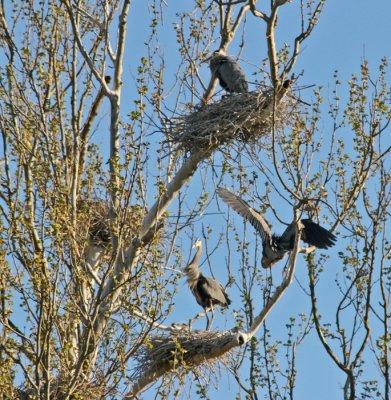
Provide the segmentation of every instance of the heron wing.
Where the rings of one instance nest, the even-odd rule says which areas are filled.
[[[263,242],[271,243],[272,239],[272,234],[268,225],[266,221],[261,214],[256,211],[246,202],[239,197],[224,188],[217,188],[216,191],[220,198],[236,211],[240,215],[246,220],[250,222],[251,224],[261,236]]]
[[[302,240],[307,243],[318,248],[322,249],[326,249],[333,246],[337,239],[335,235],[319,225],[309,219],[304,219],[300,221],[303,223],[304,227],[302,234]]]
[[[204,307],[209,306],[209,300],[211,300],[213,304],[218,304],[224,306],[228,306],[231,302],[224,288],[219,282],[212,278],[201,275],[198,281],[197,288],[200,298]]]
[[[221,56],[216,67],[216,75],[219,79],[221,85],[224,89],[237,92],[248,92],[248,86],[245,75],[242,69],[239,65],[235,60],[228,56]]]
[[[220,71],[220,69],[223,64],[227,62],[227,57],[219,54],[217,54],[211,58],[210,64],[210,68],[212,72],[213,75],[217,78],[218,78],[219,82],[223,89],[227,91],[230,90],[227,83],[224,79],[224,77],[225,73],[223,71],[223,75]]]
[[[281,236],[277,237],[278,246],[282,249],[287,250],[292,250],[294,246],[294,241],[296,233],[296,223],[294,222],[289,225],[288,226]],[[303,236],[303,232],[301,237],[304,241]]]

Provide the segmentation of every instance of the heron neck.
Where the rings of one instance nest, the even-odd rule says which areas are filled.
[[[202,245],[200,245],[200,247],[199,245],[196,253],[191,263],[194,264],[199,265],[199,261],[202,251]]]
[[[191,266],[187,271],[186,273],[187,275],[187,281],[190,287],[195,284],[196,284],[196,282],[200,276],[200,272],[198,266],[192,265]]]
[[[199,247],[194,257],[188,266],[186,272],[188,280],[189,286],[193,283],[199,278],[200,274],[199,267],[198,268],[199,262],[199,260],[202,250],[203,249]]]

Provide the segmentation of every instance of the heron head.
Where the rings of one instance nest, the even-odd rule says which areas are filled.
[[[191,247],[193,248],[197,248],[202,246],[202,243],[200,239],[197,239],[193,246]]]
[[[217,56],[225,56],[226,54],[226,52],[222,49],[218,49],[220,50],[216,50],[212,53],[212,57]]]
[[[226,56],[226,52],[221,49],[214,51],[210,57],[207,59],[209,60],[211,65],[215,65],[214,64],[218,65],[221,60],[221,56],[222,57]]]
[[[221,49],[217,50],[215,50],[210,56],[204,59],[201,63],[202,64],[209,62],[210,62],[215,59],[219,56],[224,56],[227,54]]]

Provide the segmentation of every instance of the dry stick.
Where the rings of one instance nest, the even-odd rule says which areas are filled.
[[[311,34],[317,23],[319,16],[322,12],[324,4],[325,4],[325,0],[321,0],[316,7],[309,20],[308,24],[305,30],[303,25],[302,28],[302,32],[295,38],[294,42],[293,53],[284,70],[281,78],[283,79],[290,74],[293,69],[295,65],[300,52],[300,47],[302,42]]]
[[[312,313],[315,325],[316,330],[319,338],[323,346],[331,358],[340,369],[348,375],[351,372],[348,366],[344,365],[333,351],[327,341],[325,337],[321,326],[317,309],[317,304],[316,306],[317,300],[315,294],[315,279],[314,274],[312,268],[309,268],[309,273],[310,287],[312,307]]]

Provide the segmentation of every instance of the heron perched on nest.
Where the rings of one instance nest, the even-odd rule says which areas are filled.
[[[249,221],[260,235],[262,239],[263,250],[261,263],[264,268],[271,268],[277,262],[284,258],[287,253],[293,250],[296,233],[296,223],[291,223],[281,236],[272,233],[268,223],[260,214],[240,198],[226,189],[219,187],[216,191],[219,196],[240,215],[246,220]],[[335,244],[336,238],[333,234],[324,228],[308,219],[300,219],[303,227],[301,238],[304,242],[312,246],[322,249],[327,249]]]
[[[219,78],[219,82],[223,89],[231,94],[235,92],[238,93],[248,93],[248,84],[244,73],[242,69],[234,59],[227,55],[221,50],[219,50],[214,52],[210,59],[210,67],[213,77]]]
[[[228,296],[224,287],[216,280],[210,277],[206,277],[199,272],[199,260],[202,250],[202,242],[198,239],[193,246],[193,248],[198,248],[196,253],[193,259],[190,263],[184,270],[187,276],[187,282],[198,304],[204,308],[207,321],[206,331],[210,329],[214,319],[214,306],[221,305],[219,306],[226,307],[232,303]],[[210,310],[212,314],[212,319],[209,321],[208,311]]]

